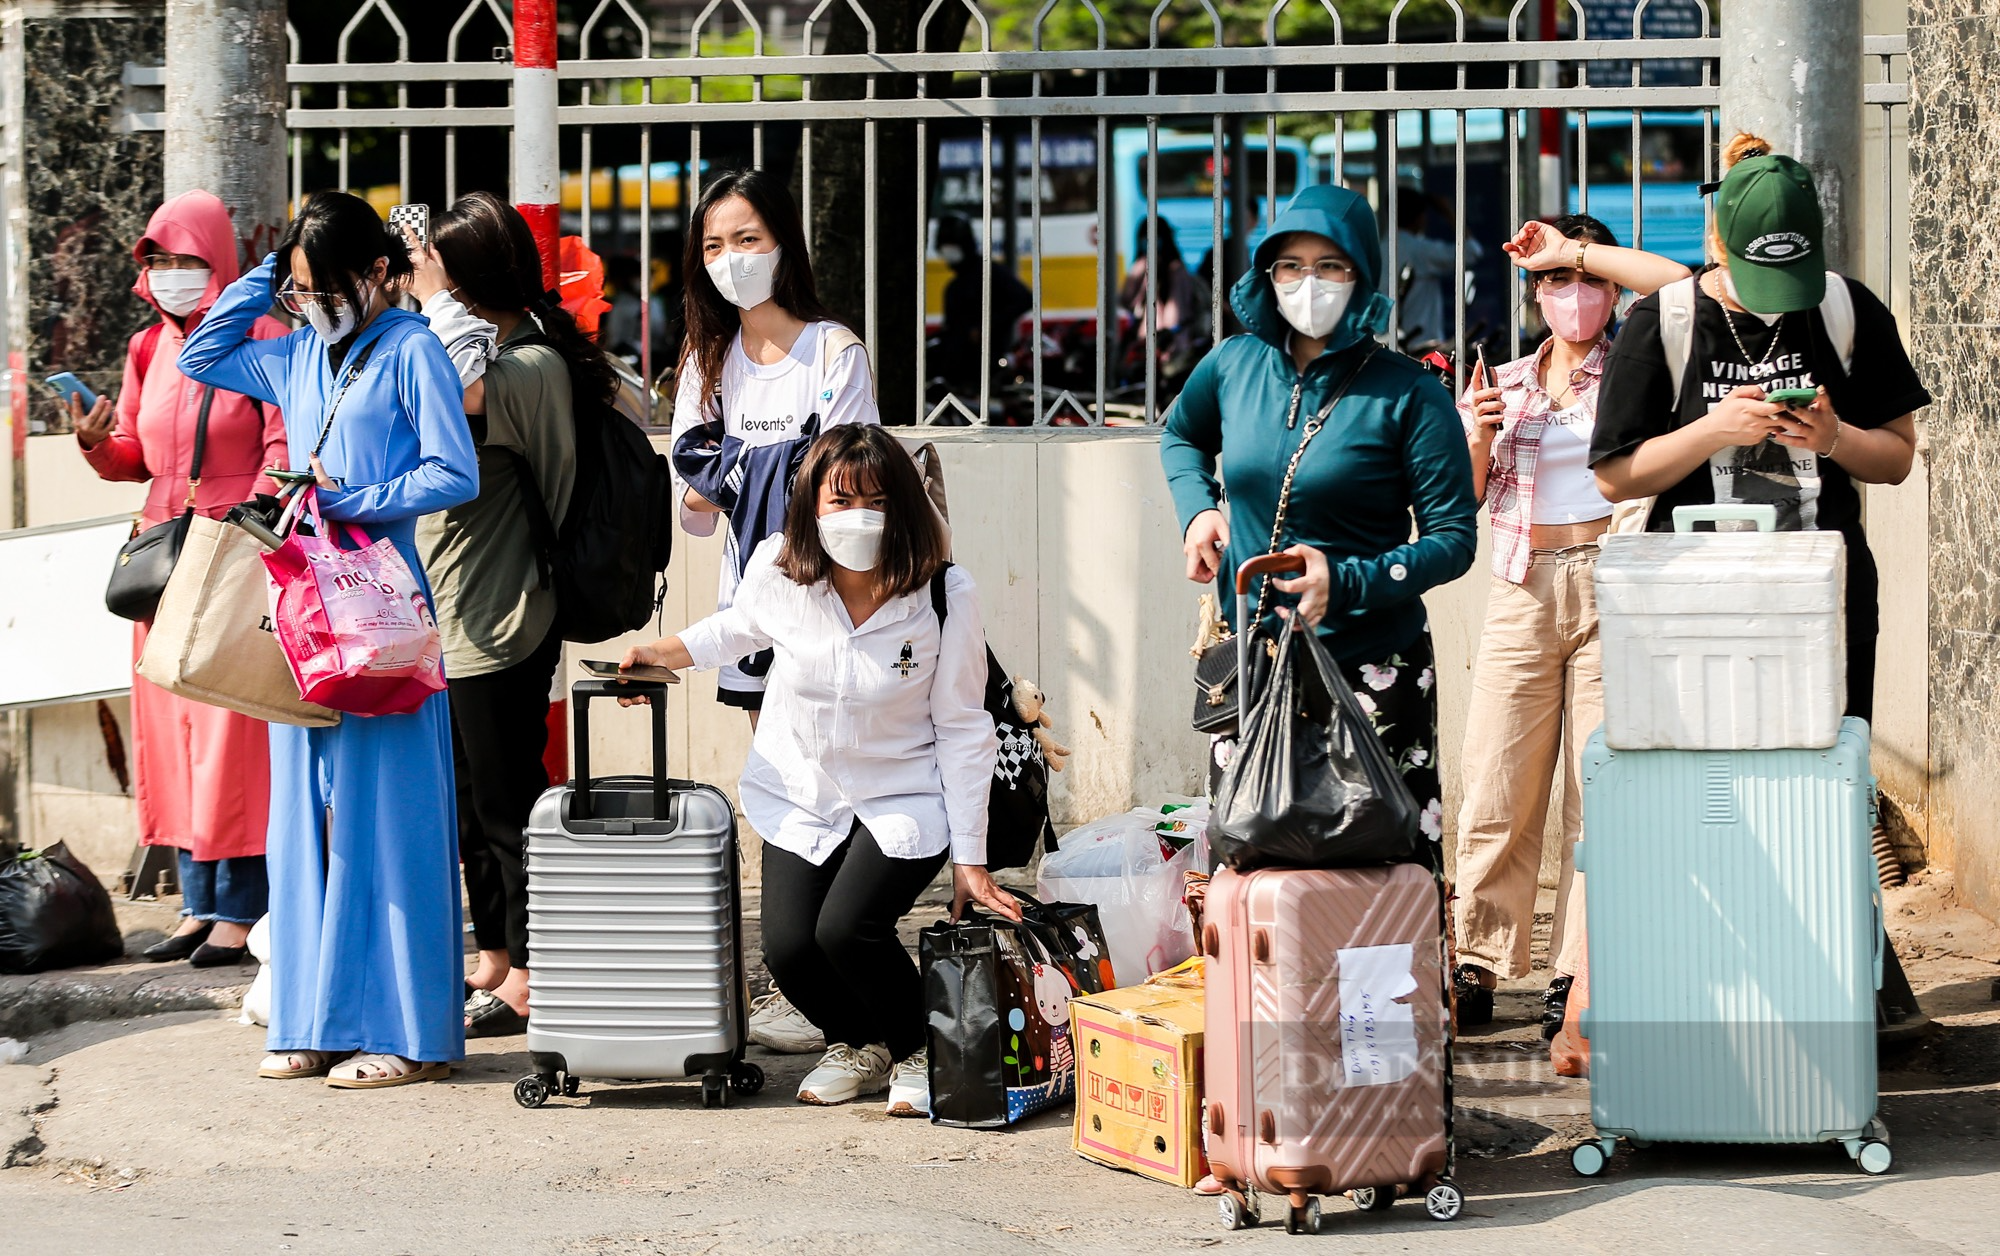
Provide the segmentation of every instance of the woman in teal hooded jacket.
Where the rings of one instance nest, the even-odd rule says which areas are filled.
[[[1477,508],[1464,434],[1447,391],[1413,361],[1380,346],[1375,337],[1388,326],[1391,301],[1380,292],[1380,238],[1375,215],[1360,195],[1324,184],[1303,190],[1280,214],[1230,298],[1248,334],[1231,337],[1198,365],[1165,421],[1161,457],[1183,531],[1189,579],[1206,584],[1258,554],[1283,550],[1304,559],[1306,571],[1294,580],[1274,580],[1258,600],[1268,621],[1283,607],[1313,624],[1353,686],[1422,809],[1422,831],[1434,842],[1442,837],[1442,804],[1436,761],[1437,700],[1429,629],[1421,594],[1466,572],[1475,556]],[[1296,454],[1297,466],[1284,518],[1277,519],[1281,486]],[[1226,765],[1234,745],[1225,739],[1216,743],[1210,778]]]

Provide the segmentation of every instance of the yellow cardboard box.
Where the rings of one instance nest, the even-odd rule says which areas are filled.
[[[1202,1139],[1204,1005],[1199,958],[1138,985],[1071,999],[1071,1037],[1077,1066],[1077,1097],[1073,1147],[1082,1157],[1176,1185],[1191,1188],[1208,1170]]]

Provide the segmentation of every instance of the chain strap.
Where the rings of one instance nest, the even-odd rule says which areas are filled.
[[[1338,402],[1362,373],[1380,347],[1378,342],[1323,407],[1307,421],[1299,443],[1289,461],[1281,486],[1275,513],[1273,530],[1267,553],[1277,553],[1287,522],[1293,482],[1306,450],[1314,438],[1324,427]],[[1255,612],[1250,619],[1250,624],[1261,623],[1273,577],[1267,575],[1262,578]],[[1250,625],[1235,625],[1237,632],[1247,631]]]

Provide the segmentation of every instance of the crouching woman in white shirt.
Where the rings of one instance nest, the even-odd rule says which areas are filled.
[[[888,1089],[891,1114],[928,1115],[926,1028],[919,971],[897,935],[897,925],[949,857],[954,866],[954,916],[969,899],[1015,919],[1020,908],[985,869],[988,801],[997,750],[994,722],[984,709],[986,648],[973,581],[961,568],[946,566],[946,540],[911,459],[880,426],[846,424],[818,436],[802,460],[781,534],[764,540],[752,555],[732,605],[672,637],[628,651],[622,664],[711,669],[766,648],[774,652],[763,709],[740,785],[741,807],[763,844],[763,956],[774,980],[830,1045],[797,1092],[802,1103],[837,1104]],[[943,569],[947,614],[941,624],[929,587]]]

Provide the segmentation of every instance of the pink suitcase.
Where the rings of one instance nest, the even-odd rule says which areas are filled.
[[[1321,1196],[1350,1191],[1363,1211],[1387,1209],[1406,1185],[1439,1221],[1457,1218],[1464,1200],[1452,1178],[1451,1047],[1440,884],[1430,872],[1413,864],[1361,869],[1218,871],[1208,886],[1202,941],[1205,954],[1207,1136],[1212,1173],[1227,1189],[1220,1206],[1231,1229],[1259,1221],[1258,1191],[1288,1198],[1287,1232],[1318,1233]]]

